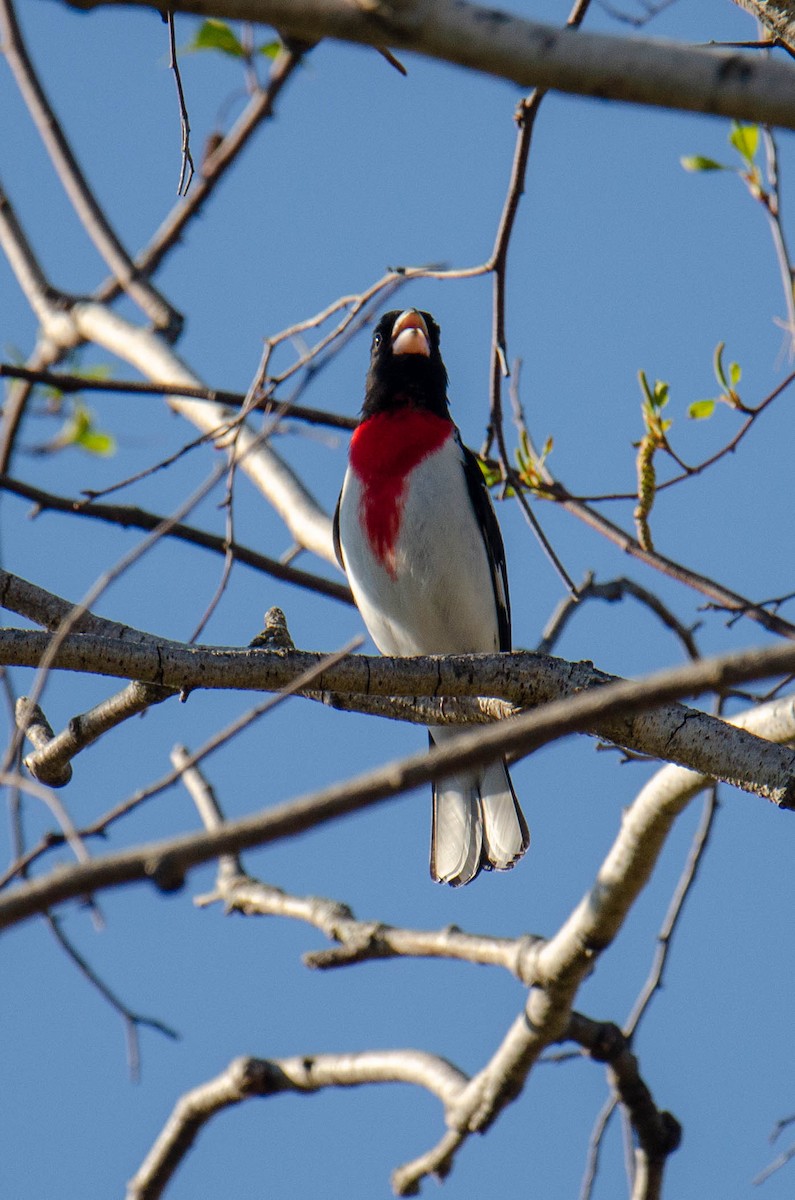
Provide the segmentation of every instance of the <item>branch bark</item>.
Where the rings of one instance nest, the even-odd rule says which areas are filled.
[[[176,0],[170,7],[175,11],[263,22],[300,41],[312,42],[328,37],[379,47],[407,50],[509,80],[524,88],[541,87],[581,95],[733,117],[737,119],[795,128],[795,70],[791,65],[728,52],[639,38],[627,39],[548,26],[460,0],[375,0],[371,3],[349,3],[344,0]],[[90,9],[123,0],[70,0],[73,7]],[[156,8],[152,0],[133,0],[142,7]]]
[[[492,728],[463,734],[444,746],[374,770],[352,780],[235,821],[218,830],[183,835],[112,854],[20,885],[0,897],[0,928],[14,924],[67,899],[132,882],[148,880],[164,891],[180,889],[188,872],[201,863],[293,835],[463,769],[471,769],[507,752],[527,753],[545,743],[585,727],[596,714],[615,715],[633,707],[647,709],[679,690],[693,691],[695,678],[703,681],[698,686],[718,686],[737,676],[759,678],[763,657],[777,665],[788,650],[795,659],[795,647],[787,646],[753,655],[702,661],[637,683],[620,682],[550,704]],[[779,807],[795,807],[794,752],[758,741],[766,756],[776,750],[786,763],[776,791]],[[544,950],[553,969],[557,955],[572,954],[580,971],[579,953],[590,943],[581,940],[579,923],[567,943],[558,936],[555,947]],[[642,885],[641,872],[652,869],[648,855],[630,861],[631,870],[638,872],[638,890]],[[437,659],[437,669],[450,664]],[[627,870],[623,857],[617,868]],[[627,854],[623,842],[618,856]]]
[[[795,51],[795,3],[791,0],[733,0],[737,5],[750,13],[792,50]]]
[[[286,1092],[310,1093],[329,1087],[351,1087],[369,1083],[403,1082],[422,1086],[438,1097],[445,1106],[466,1080],[466,1076],[445,1059],[417,1050],[403,1049],[341,1054],[306,1055],[274,1060],[266,1060],[246,1057],[234,1060],[222,1074],[182,1096],[142,1166],[128,1185],[127,1200],[157,1200],[205,1123],[220,1111],[254,1096],[269,1096]]]
[[[698,661],[636,681],[618,680],[593,668],[531,653],[390,659],[351,655],[335,666],[324,670],[306,691],[311,697],[321,691],[333,706],[337,693],[347,696],[345,707],[368,711],[368,697],[430,697],[441,723],[459,723],[446,702],[449,698],[492,696],[523,706],[547,704],[543,721],[537,709],[469,735],[471,754],[462,752],[459,765],[478,764],[503,754],[526,754],[552,738],[585,731],[613,741],[620,746],[698,770],[789,807],[795,799],[795,754],[738,731],[719,719],[670,701],[681,695],[694,695],[795,670],[795,645],[790,643]],[[210,687],[280,691],[304,672],[317,669],[324,656],[311,653],[181,646],[175,643],[123,642],[113,638],[82,634],[65,637],[51,659],[52,668],[116,676],[181,691]],[[37,666],[50,647],[49,636],[35,632],[0,629],[0,665]]]
[[[59,178],[86,232],[112,271],[118,283],[170,340],[175,340],[182,328],[183,318],[137,269],[109,222],[87,182],[56,117],[27,52],[10,0],[0,0],[0,38],[6,58]]]

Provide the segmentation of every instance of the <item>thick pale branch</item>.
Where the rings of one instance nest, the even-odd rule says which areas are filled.
[[[453,1126],[459,1129],[484,1130],[522,1088],[530,1070],[548,1044],[563,1037],[579,985],[592,970],[599,955],[611,944],[652,872],[671,825],[690,799],[708,781],[670,766],[644,787],[623,818],[621,829],[593,885],[558,932],[538,948],[535,964],[538,984],[531,990],[525,1011],[516,1019],[493,1058],[470,1082],[453,1112]],[[791,697],[743,714],[741,719],[771,732],[776,738],[790,740],[795,736],[795,702]],[[651,1197],[661,1176],[664,1157],[645,1154],[637,1160],[650,1189],[634,1195]],[[661,1134],[671,1134],[674,1149],[674,1127],[667,1124]],[[648,1098],[641,1096],[638,1103],[645,1104]]]
[[[526,713],[469,736],[472,762],[483,762],[500,754],[525,754],[552,738],[583,730],[654,757],[676,762],[769,798],[785,808],[795,803],[795,754],[772,746],[711,716],[668,701],[682,695],[692,695],[795,670],[795,645],[789,644],[702,660],[637,682],[616,680],[591,667],[530,653],[398,659],[351,656],[324,671],[307,691],[354,695],[435,697],[441,722],[445,718],[445,698],[490,695],[524,706],[549,703],[542,719],[540,712]],[[49,664],[54,668],[120,676],[181,691],[207,687],[280,690],[323,661],[323,656],[293,652],[122,643],[110,638],[82,635],[65,638]],[[50,642],[45,634],[8,629],[0,631],[0,665],[38,666]],[[457,745],[459,766],[467,761],[463,740]]]
[[[169,406],[207,435],[221,440],[235,427],[240,466],[277,511],[297,543],[335,565],[331,520],[285,462],[244,423],[239,425],[239,414],[224,405],[173,395],[168,397]],[[68,311],[50,315],[44,329],[50,340],[66,348],[85,340],[95,343],[134,366],[149,378],[161,383],[201,387],[201,381],[163,340],[146,329],[136,326],[99,303],[76,302]]]
[[[73,615],[76,607],[74,603],[44,589],[7,571],[0,569],[0,607],[16,613],[54,632],[62,623]],[[128,641],[150,642],[155,645],[163,645],[163,639],[126,625],[98,616],[85,610],[73,622],[71,627],[74,633],[89,634]]]
[[[54,113],[27,52],[10,0],[0,0],[0,33],[6,58],[59,178],[86,232],[122,287],[140,306],[147,315],[173,339],[179,334],[184,320],[169,303],[137,270],[112,227],[88,184]]]
[[[224,555],[279,579],[350,604],[354,603],[347,584],[335,580],[331,580],[286,564],[236,542],[228,542],[223,537],[181,522],[171,524],[164,536],[183,541]],[[151,531],[164,523],[166,519],[163,515],[144,510],[137,506],[105,503],[56,495],[4,474],[0,473],[0,489],[32,501],[38,510],[63,512],[79,518],[104,521],[125,528],[134,528]]]
[[[630,809],[625,813],[621,832],[600,871],[595,886],[587,893],[559,933],[547,944],[541,955],[541,969],[557,977],[569,970],[580,971],[586,959],[612,941],[634,899],[647,882],[672,823],[693,797],[711,782],[708,778],[676,766],[666,766],[655,774],[642,789]],[[765,736],[778,742],[795,741],[795,698],[789,696],[741,713],[735,721],[748,729],[764,731]]]
[[[234,1060],[221,1075],[182,1096],[143,1164],[128,1186],[127,1200],[157,1200],[203,1126],[220,1111],[254,1097],[264,1097],[286,1092],[310,1093],[329,1087],[350,1087],[365,1084],[397,1082],[416,1084],[435,1094],[446,1107],[466,1083],[467,1077],[453,1065],[440,1057],[416,1050],[365,1051],[360,1053],[310,1055],[272,1060],[241,1058]]]
[[[665,1161],[679,1143],[681,1132],[677,1119],[657,1108],[626,1040],[616,1027],[600,1025],[570,1011],[577,989],[598,955],[611,941],[650,872],[658,850],[657,835],[707,780],[676,768],[667,768],[640,794],[605,864],[623,860],[625,870],[601,870],[597,885],[550,945],[563,951],[542,979],[535,969],[538,962],[551,966],[542,939],[529,939],[525,949],[532,970],[516,974],[535,985],[525,1012],[515,1021],[494,1057],[472,1081],[460,1090],[457,1100],[448,1109],[449,1130],[436,1146],[395,1173],[392,1183],[399,1194],[415,1194],[421,1180],[430,1173],[447,1174],[456,1151],[471,1131],[485,1129],[504,1106],[520,1092],[530,1070],[547,1044],[570,1037],[589,1049],[593,1057],[608,1063],[611,1083],[636,1132],[634,1200],[655,1200],[660,1194]],[[342,961],[358,961],[357,935],[365,957],[371,956],[380,933],[414,936],[411,932],[355,924],[348,907],[313,898],[292,897],[239,876],[218,882],[220,892],[245,911],[277,913],[309,921],[332,937],[352,940],[341,952]],[[790,697],[748,711],[735,718],[783,742],[795,738],[795,701]],[[640,848],[643,834],[634,840],[627,836],[628,825],[642,826],[644,820],[653,842],[651,855],[639,857],[647,870],[642,880],[627,861]],[[450,935],[468,960],[503,962],[501,939],[494,939],[494,959],[484,959],[475,943],[469,956],[463,947],[468,935],[453,930]],[[204,820],[214,828],[221,818],[216,805]],[[674,779],[661,789],[655,781],[672,774]],[[421,942],[407,952],[423,953]],[[572,928],[579,914],[579,929]]]
[[[790,64],[751,58],[740,53],[688,47],[669,42],[622,38],[553,27],[459,0],[375,0],[371,3],[351,3],[343,0],[181,0],[172,0],[172,10],[263,22],[309,43],[325,37],[408,50],[510,80],[524,88],[540,87],[589,96],[720,115],[795,129],[795,71]],[[70,0],[75,7],[92,8],[122,0]],[[135,0],[144,7],[157,7],[151,0]]]
[[[15,716],[17,728],[25,735],[34,747],[37,754],[52,744],[54,732],[39,704],[31,704],[28,697],[18,697],[15,707]],[[42,772],[30,768],[30,760],[36,756],[31,754],[25,764],[39,783],[54,787],[62,787],[69,783],[72,777],[72,770],[70,762],[53,764]]]
[[[313,926],[341,945],[331,949],[309,952],[304,955],[304,963],[311,968],[329,969],[377,959],[408,957],[448,959],[504,967],[528,986],[536,980],[533,963],[542,939],[529,935],[510,939],[470,933],[451,927],[435,930],[406,929],[380,923],[357,920],[347,905],[317,896],[295,896],[275,887],[250,878],[243,873],[229,874],[220,871],[217,886],[213,893],[197,898],[196,903],[202,906],[221,900],[228,911],[236,911],[248,915],[267,915],[299,920]]]
[[[356,779],[233,822],[211,832],[187,834],[120,852],[20,885],[0,898],[0,928],[14,924],[67,899],[131,882],[149,880],[164,891],[181,887],[187,872],[202,862],[291,836],[463,768],[468,769],[493,759],[497,754],[512,750],[524,752],[578,729],[593,719],[594,712],[624,711],[633,701],[641,707],[651,707],[660,696],[670,696],[675,679],[681,691],[686,671],[690,673],[687,686],[688,691],[697,670],[724,683],[730,674],[728,659],[707,661],[666,673],[655,686],[654,677],[640,684],[618,683],[551,704],[493,728],[462,734],[442,748],[370,771]],[[562,935],[570,931],[564,926],[551,956],[545,948],[550,975],[560,972],[556,958],[570,956],[573,948]],[[626,845],[622,841],[617,852],[619,863],[626,859]],[[782,802],[790,803],[791,781],[784,790]],[[575,949],[583,950],[578,927],[575,931]],[[582,965],[574,953],[573,969],[576,976]],[[789,648],[795,655],[795,647],[775,647],[779,655]],[[752,677],[758,677],[760,669],[758,659]],[[641,859],[649,861],[644,849]]]
[[[41,722],[31,725],[27,697],[21,697],[17,703],[17,723],[35,747],[35,751],[24,759],[25,765],[35,779],[52,787],[63,787],[71,780],[71,760],[81,751],[111,729],[175,694],[173,690],[156,685],[134,681],[120,691],[102,701],[88,711],[72,718],[65,730],[55,736],[48,725],[42,726]],[[37,705],[32,708],[37,717],[43,715]],[[49,729],[49,738],[42,736],[42,729]]]

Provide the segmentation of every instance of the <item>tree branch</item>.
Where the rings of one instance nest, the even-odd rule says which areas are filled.
[[[296,542],[336,566],[330,519],[287,464],[246,425],[239,426],[237,454],[241,467],[277,511]],[[200,388],[201,382],[178,356],[155,335],[126,321],[101,304],[83,302],[74,304],[68,315],[67,337],[93,341],[133,365],[145,375],[160,382],[174,382]],[[169,406],[205,433],[217,438],[237,426],[239,419],[235,412],[222,405],[171,395],[167,398]]]
[[[650,1090],[640,1075],[638,1060],[631,1051],[629,1041],[617,1026],[593,1021],[573,1012],[567,1034],[585,1048],[593,1059],[607,1064],[609,1081],[616,1099],[624,1106],[635,1136],[634,1164],[635,1168],[631,1200],[661,1200],[664,1167],[668,1156],[680,1146],[682,1127],[673,1115],[656,1107]]]
[[[27,52],[10,0],[0,0],[0,38],[6,58],[59,178],[86,232],[122,287],[152,321],[173,341],[178,336],[183,322],[182,317],[138,271],[112,228],[88,184],[54,113]]]
[[[480,765],[506,753],[527,753],[554,739],[579,730],[594,721],[595,714],[615,715],[633,708],[646,710],[679,692],[717,686],[780,669],[787,652],[795,659],[795,648],[788,644],[757,653],[705,660],[653,676],[638,683],[619,682],[552,703],[491,728],[465,733],[427,754],[416,755],[266,811],[237,820],[211,832],[187,834],[116,853],[15,887],[0,898],[0,929],[70,898],[131,882],[148,880],[165,891],[181,888],[186,873],[202,862],[284,838],[369,806],[414,787]],[[565,929],[544,952],[550,973],[567,954],[576,959],[583,946],[600,944],[604,929],[623,918],[623,909],[606,913],[600,886],[594,898],[585,901],[587,917],[579,913],[572,932]],[[766,790],[781,807],[795,807],[795,754],[758,740],[757,766],[760,772],[775,750],[782,763],[776,784],[772,778],[761,788],[758,779],[745,781],[756,790]],[[667,813],[650,840],[655,853],[632,857],[633,886],[641,888],[674,814]],[[580,940],[581,921],[598,922],[599,927],[590,939]],[[626,871],[626,845],[622,842],[617,863],[608,862],[609,870]],[[471,669],[472,662],[436,660],[437,674],[452,663]],[[635,837],[628,819],[623,830],[629,840]],[[354,657],[343,664],[360,669]],[[404,660],[403,667],[415,665],[414,660]]]
[[[795,51],[795,4],[790,0],[733,0],[737,5],[749,12],[780,39],[791,51]]]
[[[445,703],[447,698],[493,696],[524,706],[548,703],[546,720],[537,727],[538,709],[469,735],[477,764],[503,754],[525,754],[551,738],[583,730],[650,756],[676,762],[764,796],[787,808],[792,800],[794,756],[788,750],[774,748],[712,716],[668,702],[681,695],[694,695],[795,670],[795,645],[788,643],[704,660],[656,674],[639,681],[621,681],[596,670],[589,664],[576,664],[531,653],[389,659],[355,655],[324,671],[306,691],[349,695],[346,707],[354,708],[353,696],[366,698],[355,706],[367,712],[367,696],[430,697],[437,706],[439,723],[460,723]],[[210,687],[277,691],[292,684],[301,672],[317,669],[325,656],[311,653],[180,646],[174,643],[129,643],[82,633],[65,637],[49,663],[54,668],[134,679],[179,691]],[[37,666],[50,649],[50,637],[36,632],[0,629],[0,665]]]
[[[223,555],[228,553],[234,560],[281,580],[307,589],[351,605],[353,601],[347,584],[323,577],[279,561],[234,541],[229,543],[223,537],[181,522],[176,522],[168,527],[164,535]],[[0,473],[0,489],[33,502],[39,510],[66,513],[76,517],[99,520],[126,528],[136,528],[151,532],[167,519],[160,514],[149,512],[137,506],[113,504],[55,495],[17,479]]]
[[[71,759],[111,729],[175,694],[173,690],[155,685],[134,681],[118,692],[102,701],[87,712],[71,718],[66,729],[56,736],[44,717],[38,705],[30,706],[27,697],[20,697],[17,703],[17,725],[35,747],[35,752],[25,757],[24,764],[36,780],[52,787],[64,787],[72,778]]]
[[[303,41],[313,42],[326,37],[415,52],[512,81],[524,88],[537,87],[608,99],[726,116],[795,129],[795,70],[790,65],[730,52],[688,47],[673,43],[562,30],[460,0],[386,0],[355,4],[337,0],[194,0],[174,0],[172,10],[263,22]],[[73,7],[88,9],[122,0],[70,0]],[[156,7],[152,0],[135,0],[142,7]]]
[[[468,1077],[445,1059],[417,1050],[398,1050],[366,1051],[360,1053],[308,1055],[272,1060],[241,1058],[234,1060],[222,1074],[182,1096],[146,1159],[128,1186],[127,1200],[157,1200],[203,1126],[216,1114],[253,1096],[265,1097],[287,1092],[310,1093],[329,1087],[353,1087],[368,1083],[402,1082],[416,1084],[435,1094],[446,1108]]]
[[[215,146],[202,163],[199,178],[195,180],[190,194],[175,205],[147,247],[137,255],[134,266],[141,274],[148,275],[156,271],[168,253],[180,240],[188,223],[199,214],[230,166],[235,162],[252,135],[262,122],[273,115],[275,101],[301,61],[308,48],[295,46],[279,52],[272,65],[266,88],[258,90],[252,97],[229,133]],[[114,299],[120,290],[116,280],[112,278],[105,281],[94,294],[96,301],[106,303]]]

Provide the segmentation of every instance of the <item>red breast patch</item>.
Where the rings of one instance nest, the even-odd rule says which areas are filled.
[[[421,409],[403,408],[396,411],[381,413],[367,419],[354,432],[349,451],[350,465],[362,484],[361,514],[364,528],[374,554],[392,577],[396,576],[395,551],[405,500],[407,479],[413,469],[428,456],[438,450],[451,435],[454,427],[450,420]]]

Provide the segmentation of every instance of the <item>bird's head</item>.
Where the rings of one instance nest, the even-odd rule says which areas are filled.
[[[373,333],[370,365],[367,377],[363,417],[407,406],[426,409],[444,417],[448,417],[447,374],[439,349],[440,329],[429,313],[409,308],[403,311],[393,310],[383,315]]]

